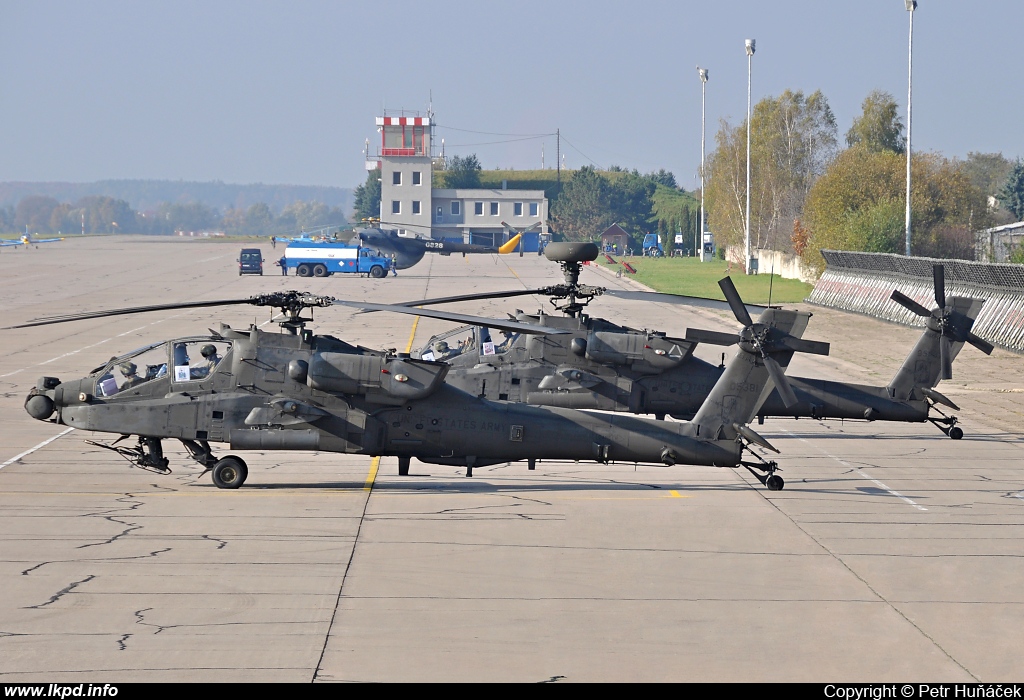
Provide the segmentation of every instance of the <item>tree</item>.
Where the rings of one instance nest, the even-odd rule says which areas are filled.
[[[471,189],[480,187],[480,172],[482,168],[475,154],[466,157],[456,156],[451,158],[443,174],[444,187],[452,189]]]
[[[1013,213],[1017,220],[1024,220],[1024,161],[1018,159],[1013,166],[999,195],[1002,205],[1009,211]]]
[[[354,217],[357,222],[363,219],[380,218],[381,182],[381,171],[379,167],[368,172],[366,181],[354,190]]]
[[[966,160],[962,163],[961,168],[973,185],[978,188],[986,195],[996,195],[1007,180],[1014,164],[1000,153],[987,153],[969,152]]]
[[[834,157],[837,146],[835,118],[824,95],[819,90],[806,97],[802,91],[786,91],[779,96],[762,99],[754,108],[751,120],[751,245],[756,248],[767,247],[783,250],[791,250],[792,240],[790,230],[793,220],[801,216],[807,194],[814,183]],[[705,174],[706,190],[705,195],[709,225],[716,234],[719,245],[739,244],[745,237],[746,197],[746,124],[733,127],[723,120],[716,138],[716,148],[707,161]]]
[[[15,209],[14,225],[17,230],[22,230],[27,226],[33,232],[51,233],[50,222],[53,211],[59,206],[59,202],[54,198],[46,196],[31,195],[23,198],[19,201]]]
[[[673,173],[664,169],[660,169],[657,173],[653,172],[645,176],[657,184],[661,184],[667,187],[673,188],[677,188],[677,183]]]
[[[862,115],[856,118],[846,136],[847,145],[851,147],[860,144],[864,145],[870,152],[887,151],[902,154],[905,150],[904,127],[898,113],[898,106],[892,94],[875,89],[862,101]]]
[[[589,241],[597,237],[616,220],[608,204],[610,197],[610,184],[593,167],[587,166],[576,171],[552,206],[551,216],[555,224],[555,230],[562,234],[567,240],[578,241]]]
[[[608,184],[608,209],[614,220],[625,230],[635,236],[644,234],[648,231],[654,219],[653,198],[657,185],[650,177],[642,176],[635,170],[618,177]]]
[[[864,144],[859,144],[840,154],[825,174],[816,182],[808,196],[805,211],[805,224],[810,233],[802,258],[812,268],[821,269],[825,266],[819,249],[857,250],[876,252],[903,253],[905,246],[905,158],[891,150],[872,151]],[[973,258],[972,231],[989,226],[990,218],[983,193],[973,185],[957,164],[935,154],[917,154],[912,161],[912,252],[917,256]]]

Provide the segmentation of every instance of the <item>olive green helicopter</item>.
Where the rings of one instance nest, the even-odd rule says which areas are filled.
[[[179,440],[192,458],[210,472],[216,487],[239,488],[248,476],[247,464],[239,455],[215,456],[213,444],[226,443],[232,451],[273,450],[314,451],[397,457],[399,475],[408,475],[412,457],[426,463],[465,467],[469,477],[477,467],[522,460],[534,469],[538,460],[586,460],[664,465],[686,464],[746,468],[772,491],[784,487],[776,462],[763,458],[754,448],[778,451],[748,426],[772,385],[788,386],[782,366],[795,351],[811,347],[799,339],[809,314],[773,308],[740,331],[738,351],[689,423],[494,399],[466,391],[446,381],[451,367],[445,361],[362,347],[306,328],[308,309],[340,306],[417,315],[529,336],[552,338],[570,334],[566,329],[512,320],[499,320],[428,309],[348,301],[291,290],[238,299],[172,303],[46,317],[8,328],[19,328],[145,312],[247,305],[276,308],[280,331],[221,326],[219,331],[153,343],[116,357],[73,380],[42,376],[26,398],[25,409],[31,417],[83,430],[120,436],[112,443],[92,442],[120,455],[136,467],[163,473],[170,471],[162,440]],[[136,444],[120,444],[134,436]]]
[[[774,314],[773,308],[744,304],[728,277],[721,285],[726,301],[586,285],[579,282],[583,263],[595,260],[600,252],[593,243],[552,243],[543,250],[547,259],[561,264],[565,283],[542,288],[478,293],[402,302],[411,307],[526,295],[549,297],[558,314],[516,312],[508,318],[565,332],[556,335],[520,334],[482,326],[460,328],[436,335],[412,354],[417,357],[443,360],[452,365],[447,382],[477,396],[541,406],[612,411],[692,420],[726,370],[725,362],[717,366],[693,355],[697,343],[729,346],[741,341],[742,333],[723,333],[689,328],[684,338],[674,338],[658,331],[629,328],[584,313],[588,303],[600,297],[729,309],[744,329],[752,326],[751,314]],[[994,347],[970,331],[984,300],[945,295],[944,267],[934,266],[935,309],[929,309],[895,289],[890,299],[928,320],[924,332],[888,385],[875,386],[791,376],[786,384],[778,382],[756,412],[760,424],[768,417],[915,422],[929,421],[954,440],[964,436],[956,416],[942,411],[959,408],[935,388],[941,379],[952,378],[952,363],[966,341],[988,355]],[[827,351],[827,345],[803,340],[793,348],[812,353]],[[779,357],[785,367],[789,357]]]

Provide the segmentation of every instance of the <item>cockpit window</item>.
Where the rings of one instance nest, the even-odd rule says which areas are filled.
[[[137,387],[145,383],[167,375],[167,343],[161,343],[111,361],[103,370],[97,382],[96,395],[109,397],[123,391]]]
[[[202,380],[214,372],[230,345],[225,342],[203,341],[174,342],[172,355],[173,359],[173,371],[172,378],[175,383]]]
[[[420,350],[420,358],[431,361],[449,361],[454,358],[467,353],[477,354],[484,357],[504,354],[511,349],[520,334],[507,331],[494,331],[485,327],[477,329],[466,326],[433,337],[427,345]]]

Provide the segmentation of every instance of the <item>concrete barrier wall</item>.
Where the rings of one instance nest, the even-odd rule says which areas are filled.
[[[817,274],[812,270],[805,269],[800,258],[792,254],[764,249],[753,251],[752,255],[758,259],[758,274],[776,274],[787,279],[798,279],[804,282],[813,284],[817,279]],[[743,248],[738,246],[726,246],[726,259],[736,265],[743,267]]]
[[[899,255],[821,251],[828,265],[807,301],[814,304],[856,312],[911,326],[924,326],[926,322],[889,298],[893,290],[897,289],[928,308],[936,307],[932,271],[933,264],[944,264],[946,296],[966,296],[986,300],[973,329],[974,333],[995,345],[1024,354],[1024,265],[992,264],[923,258],[909,258]]]

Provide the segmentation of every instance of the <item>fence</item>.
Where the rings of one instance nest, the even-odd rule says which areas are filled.
[[[889,298],[893,290],[897,289],[930,309],[934,307],[933,264],[943,264],[947,296],[967,296],[986,300],[973,328],[975,334],[994,344],[1024,354],[1024,265],[985,263],[957,260],[943,260],[887,254],[822,250],[827,267],[806,301],[824,306],[856,312],[910,326],[924,326],[926,322]]]

